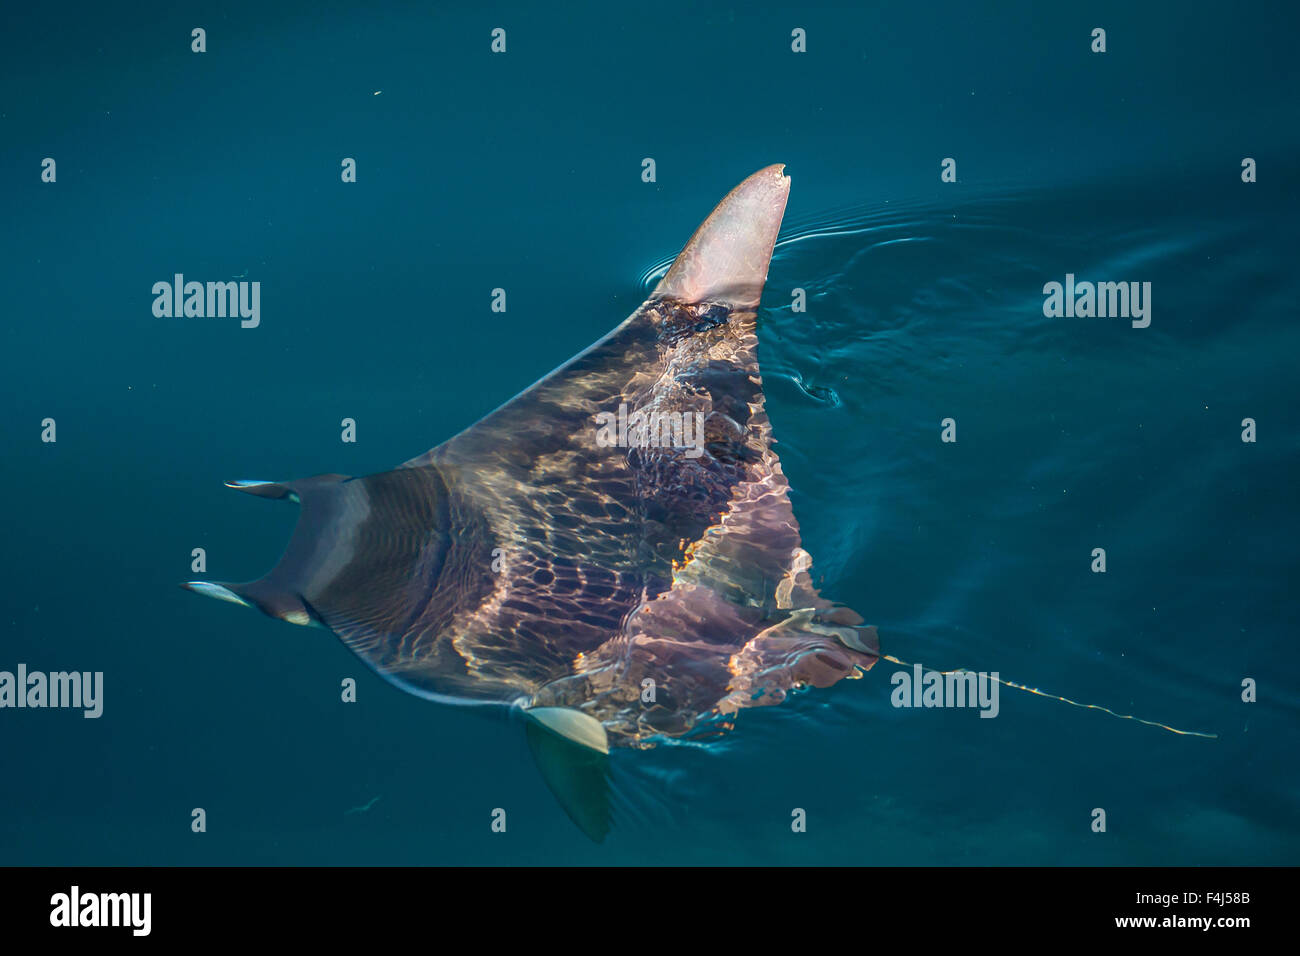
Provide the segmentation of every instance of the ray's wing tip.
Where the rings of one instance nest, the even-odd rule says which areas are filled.
[[[570,820],[589,838],[598,844],[603,842],[611,827],[608,738],[603,725],[593,717],[575,709],[556,706],[525,709],[527,739],[529,747],[545,782]]]
[[[732,190],[714,212],[726,210],[733,222],[747,227],[757,233],[771,233],[773,240],[780,225],[791,187],[791,178],[784,173],[787,164],[780,163],[767,166],[750,175]]]
[[[576,709],[564,707],[534,707],[524,710],[525,716],[549,730],[573,743],[605,756],[609,754],[608,736],[604,727],[598,720]]]
[[[745,182],[759,177],[763,177],[770,180],[775,184],[787,190],[789,189],[790,177],[783,172],[786,168],[786,164],[782,163],[776,163],[765,167],[750,176]]]
[[[771,193],[773,197],[778,198],[783,202],[788,195],[791,184],[791,177],[785,173],[786,163],[776,163],[763,168],[752,174],[737,186],[735,192],[761,190]]]
[[[742,309],[752,309],[758,305],[774,247],[788,199],[791,179],[784,174],[785,164],[772,164],[750,175],[728,193],[695,232],[654,292],[689,303],[718,302]]]

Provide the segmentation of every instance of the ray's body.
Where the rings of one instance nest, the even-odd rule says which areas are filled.
[[[302,514],[284,557],[266,577],[242,585],[191,582],[192,589],[258,607],[277,618],[326,627],[388,681],[414,693],[438,699],[499,703],[523,707],[549,735],[594,752],[692,733],[710,720],[748,706],[779,702],[791,687],[828,685],[872,666],[879,654],[874,632],[854,612],[823,599],[813,587],[764,406],[754,316],[788,193],[789,179],[775,165],[756,173],[731,192],[698,230],[650,298],[608,336],[464,432],[390,472],[356,478],[328,474],[300,481],[234,483],[252,494],[300,501]],[[620,408],[645,414],[682,415],[704,426],[696,446],[609,447],[598,441],[597,416]],[[539,757],[548,780],[579,825],[592,832],[561,791],[568,785]],[[542,735],[533,750],[554,744]]]

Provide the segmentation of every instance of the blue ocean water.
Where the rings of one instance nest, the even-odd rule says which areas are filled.
[[[696,6],[459,9],[332,4],[15,8],[0,44],[4,288],[1,667],[104,672],[104,714],[0,709],[0,864],[736,863],[1033,864],[1296,863],[1300,842],[1297,544],[1296,125],[1295,12],[1278,4],[1240,18],[1219,4]],[[723,741],[613,755],[619,823],[602,846],[574,830],[537,775],[517,722],[407,697],[374,677],[333,637],[185,594],[193,547],[205,548],[211,578],[243,581],[269,569],[290,533],[294,509],[235,495],[222,480],[383,471],[453,435],[601,336],[633,310],[712,204],[747,173],[784,161],[793,189],[760,316],[760,360],[778,448],[819,586],[878,625],[885,652],[941,669],[963,666],[1215,738],[1184,736],[1005,688],[996,720],[970,710],[893,708],[887,661],[862,678],[743,714]],[[151,286],[175,275],[261,281],[261,323],[153,316]],[[1118,319],[1044,317],[1043,285],[1067,276],[1152,283],[1150,327]],[[339,702],[342,678],[357,679],[358,703]],[[341,419],[357,421],[358,442],[339,442]],[[490,53],[492,28],[507,30],[507,53]],[[207,30],[207,53],[190,52],[192,28]],[[340,182],[342,158],[357,160],[357,182]],[[492,809],[508,810],[507,833],[491,832]],[[508,290],[508,311],[490,311],[492,289]],[[207,833],[191,832],[192,808],[206,809]],[[807,832],[791,832],[792,808],[807,811]],[[57,182],[41,182],[43,158],[57,160]],[[807,53],[791,52],[792,29],[806,30]],[[1089,570],[1096,547],[1107,550],[1106,574]],[[57,443],[40,441],[44,418],[57,421]],[[1244,157],[1257,161],[1258,182],[1241,181]],[[1107,52],[1090,52],[1095,27],[1106,29]],[[1243,418],[1257,421],[1257,442],[1241,441]],[[956,421],[957,442],[940,442],[943,419]]]

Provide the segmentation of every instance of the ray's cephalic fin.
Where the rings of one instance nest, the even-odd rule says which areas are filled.
[[[397,631],[426,604],[447,546],[446,493],[435,469],[391,471],[361,478],[331,473],[289,482],[231,481],[226,486],[261,497],[295,501],[302,505],[298,521],[284,555],[270,573],[256,580],[240,583],[193,581],[181,585],[195,593],[252,607],[292,624],[324,626],[347,639],[384,631]]]

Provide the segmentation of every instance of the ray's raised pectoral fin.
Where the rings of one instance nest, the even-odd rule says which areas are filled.
[[[575,434],[583,442],[577,450],[583,452],[595,442],[593,417],[597,412],[615,410],[646,383],[655,381],[665,369],[662,329],[650,322],[644,306],[604,337],[463,432],[403,465],[410,468],[431,462],[472,464],[479,475],[498,470],[522,476],[538,455],[522,455],[516,448],[521,435],[526,435],[534,449],[559,456],[573,446]],[[700,224],[650,296],[677,304],[712,304],[751,323],[760,299],[790,191],[790,180],[780,163],[761,169],[737,185]]]
[[[734,309],[751,310],[758,306],[789,194],[790,179],[783,174],[784,164],[775,164],[752,174],[732,190],[697,229],[654,292],[687,303],[711,302],[727,305]]]
[[[609,830],[611,818],[609,776],[608,741],[604,727],[595,719],[575,709],[558,707],[541,707],[526,711],[526,734],[530,750],[545,782],[569,818],[593,841],[602,843]]]

